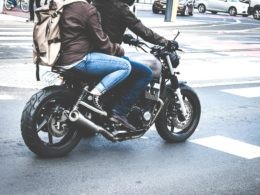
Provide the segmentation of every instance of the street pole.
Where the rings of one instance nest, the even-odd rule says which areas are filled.
[[[180,0],[167,0],[166,10],[165,17],[165,22],[175,22],[176,20],[177,12],[179,1]]]
[[[5,0],[0,0],[0,13],[3,13],[3,1]]]

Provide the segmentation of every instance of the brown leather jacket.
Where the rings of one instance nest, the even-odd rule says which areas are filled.
[[[146,41],[155,44],[166,45],[168,42],[168,40],[164,38],[142,24],[142,23],[132,12],[127,4],[122,2],[118,0],[93,0],[93,4],[97,9],[100,13],[101,17],[102,26],[105,32],[109,36],[111,41],[115,43],[122,43],[123,34],[125,33],[126,28],[128,28],[137,35]]]
[[[61,55],[59,61],[59,65],[68,65],[73,63],[83,58],[87,53],[92,52],[100,52],[112,55],[120,56],[124,55],[124,50],[117,44],[111,43],[109,37],[104,33],[102,29],[99,15],[95,7],[86,2],[77,2],[64,6],[62,16],[60,21],[61,35]]]

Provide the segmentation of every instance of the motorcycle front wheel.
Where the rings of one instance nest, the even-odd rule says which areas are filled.
[[[72,91],[65,87],[61,86],[51,86],[43,89],[33,95],[27,103],[23,111],[21,119],[21,132],[25,143],[31,151],[38,155],[42,157],[58,157],[63,156],[69,153],[79,142],[81,138],[80,132],[76,129],[70,123],[67,118],[68,113],[72,107],[75,102],[76,98]]]
[[[159,135],[165,140],[170,143],[179,142],[185,141],[187,139],[193,134],[198,125],[200,119],[201,111],[201,107],[199,99],[197,95],[194,90],[190,87],[186,85],[181,85],[180,90],[181,88],[181,93],[183,97],[184,104],[187,111],[187,116],[183,117],[180,110],[180,106],[178,102],[177,96],[172,92],[168,93],[166,97],[164,102],[164,106],[157,119],[155,123],[156,128]]]

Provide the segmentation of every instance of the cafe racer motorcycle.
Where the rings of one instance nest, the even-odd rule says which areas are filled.
[[[201,113],[201,107],[199,99],[195,91],[184,82],[178,81],[178,73],[175,68],[179,65],[180,59],[176,52],[176,48],[169,46],[161,46],[155,45],[151,47],[130,35],[124,36],[124,42],[130,45],[140,48],[145,51],[149,48],[150,54],[144,52],[140,53],[129,54],[128,56],[150,66],[153,70],[153,79],[146,89],[129,112],[128,119],[131,124],[136,127],[137,131],[130,131],[121,125],[110,120],[109,115],[109,111],[114,102],[120,94],[120,86],[116,87],[102,96],[101,103],[102,101],[104,111],[95,110],[82,100],[82,92],[84,88],[92,89],[100,78],[94,78],[81,72],[76,72],[72,69],[68,70],[63,70],[55,68],[51,70],[63,78],[63,84],[49,86],[42,89],[32,96],[26,104],[21,117],[21,132],[25,143],[31,151],[42,157],[57,157],[65,155],[71,151],[79,142],[82,136],[82,131],[91,135],[101,134],[107,139],[113,142],[122,141],[142,137],[154,123],[159,135],[167,142],[171,143],[184,141],[193,134],[199,122]]]

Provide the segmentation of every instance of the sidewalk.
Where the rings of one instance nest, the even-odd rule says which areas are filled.
[[[3,8],[3,12],[1,13],[0,14],[0,21],[20,21],[25,22],[29,17],[29,12],[24,12],[20,9],[16,7],[11,10],[6,10],[4,6]]]

